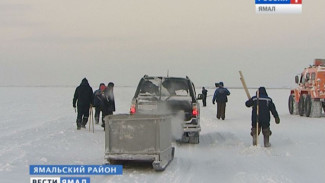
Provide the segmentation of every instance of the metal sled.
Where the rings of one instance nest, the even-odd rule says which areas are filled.
[[[163,171],[173,159],[174,155],[174,147],[171,146],[171,117],[164,115],[151,115],[137,114],[133,115],[125,114],[120,114],[118,115],[113,115],[105,117],[105,159],[110,163],[117,160],[129,160],[152,161],[153,168],[158,171]]]

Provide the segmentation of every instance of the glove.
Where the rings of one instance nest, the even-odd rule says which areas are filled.
[[[77,105],[73,104],[73,108],[76,108],[76,106]]]
[[[214,106],[215,104],[214,100],[213,102],[212,102]]]
[[[278,124],[280,123],[280,118],[278,117],[275,118],[275,123]]]

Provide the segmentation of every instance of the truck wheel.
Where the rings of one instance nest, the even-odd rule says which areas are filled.
[[[288,103],[289,113],[292,115],[294,112],[294,103],[295,103],[294,99],[294,95],[290,95],[289,98]]]
[[[305,112],[305,116],[308,117],[310,116],[311,112],[312,104],[312,100],[310,95],[307,95],[306,99],[305,100],[305,106],[304,104],[305,108],[304,110]]]
[[[305,109],[304,102],[305,102],[304,97],[305,99],[304,95],[301,95],[298,103],[298,107],[299,115],[302,116],[304,115],[304,107]]]
[[[194,136],[190,136],[189,139],[189,143],[194,144],[199,144],[199,135],[197,132]]]
[[[311,110],[310,117],[315,118],[320,118],[322,115],[322,102],[318,99],[311,99]]]
[[[186,143],[190,142],[189,141],[189,136],[187,132],[185,133],[183,133],[181,140],[181,142]]]

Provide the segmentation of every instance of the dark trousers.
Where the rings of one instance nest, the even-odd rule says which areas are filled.
[[[258,134],[260,134],[261,129],[264,135],[266,132],[266,134],[270,133],[271,136],[272,132],[270,130],[270,123],[268,123],[270,122],[260,121],[258,125]],[[251,132],[252,130],[251,136],[254,130],[256,135],[256,127],[257,129],[256,120],[255,122],[252,122],[251,126],[252,124]]]
[[[95,120],[97,124],[99,121],[100,114],[101,110],[101,108],[102,107],[99,106],[95,107]],[[102,116],[102,122],[103,120],[103,114]]]
[[[88,121],[89,113],[89,107],[85,106],[87,107],[82,106],[78,106],[77,111],[78,109],[77,119],[76,121],[78,126],[82,125],[86,125]]]
[[[222,118],[224,121],[225,117],[226,103],[224,102],[217,102],[217,117],[218,119]]]
[[[104,117],[108,115],[112,115],[113,113],[113,111],[102,111],[102,124],[105,125],[104,118]]]
[[[270,136],[272,134],[272,130],[271,132],[270,127],[265,127],[259,126],[258,129],[258,136],[260,133],[262,129],[262,132],[265,137],[266,136]],[[256,126],[252,126],[251,130],[251,134],[250,132],[251,136],[257,135],[255,134],[257,133]]]
[[[206,98],[205,96],[202,100],[203,104],[203,106],[206,106]]]

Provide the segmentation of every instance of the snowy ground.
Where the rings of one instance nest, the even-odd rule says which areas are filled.
[[[251,146],[250,125],[250,119],[251,109],[244,106],[246,96],[243,90],[233,89],[227,107],[226,120],[222,121],[215,118],[216,106],[212,105],[210,96],[207,108],[201,107],[201,124],[202,128],[200,144],[196,145],[188,144],[172,144],[176,147],[175,158],[164,172],[155,172],[149,164],[139,165],[127,165],[124,169],[123,175],[117,176],[91,176],[91,182],[95,183],[114,182],[228,182],[239,183],[282,182],[286,183],[325,182],[325,161],[324,157],[325,151],[325,118],[315,119],[288,115],[287,102],[289,90],[268,90],[269,95],[273,98],[281,119],[281,124],[275,125],[273,117],[271,124],[272,135],[270,139],[273,147],[269,148]],[[102,164],[104,160],[104,132],[99,125],[95,126],[95,134],[91,133],[86,130],[77,131],[75,123],[76,115],[72,107],[73,88],[16,87],[10,88],[0,87],[0,115],[0,181],[6,183],[29,182],[29,164],[69,164],[73,165],[88,164]],[[117,113],[127,113],[135,88],[115,87]],[[209,94],[214,93],[210,89]]]

